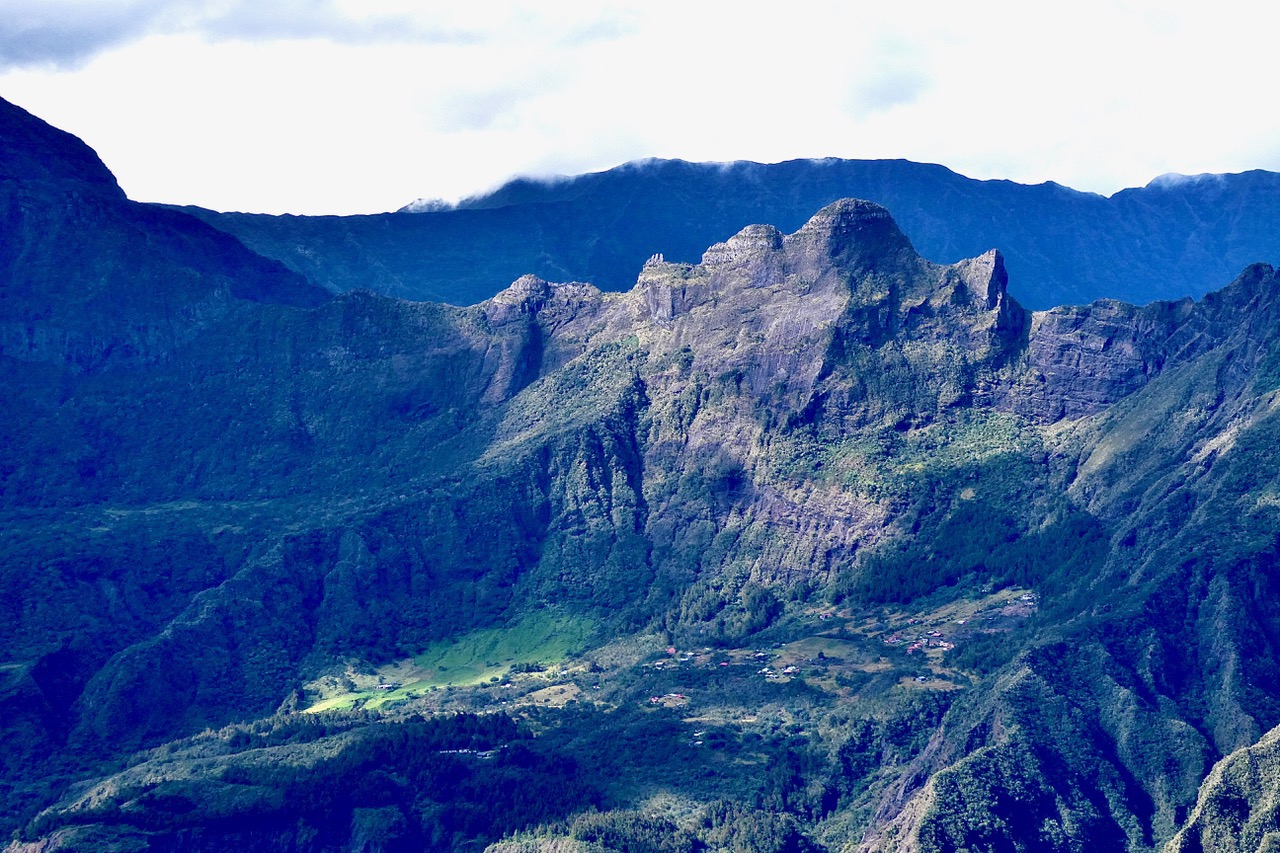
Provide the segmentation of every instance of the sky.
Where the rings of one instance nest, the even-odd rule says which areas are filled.
[[[645,157],[773,162],[806,157],[899,158],[942,164],[973,178],[1057,183],[1106,195],[1170,172],[1189,174],[1280,168],[1280,112],[1274,108],[1271,37],[1280,21],[1278,8],[1240,2],[1095,2],[1043,4],[991,0],[734,4],[692,1],[439,3],[425,0],[5,0],[0,20],[0,96],[87,141],[134,199],[267,213],[348,214],[393,210],[418,198],[456,199],[490,190],[514,175],[551,176],[597,171]]]

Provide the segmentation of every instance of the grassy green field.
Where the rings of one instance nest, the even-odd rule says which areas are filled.
[[[354,707],[375,708],[393,701],[413,697],[437,688],[475,685],[505,678],[515,666],[533,664],[547,667],[562,663],[571,653],[583,650],[594,634],[597,625],[590,619],[553,615],[545,612],[532,614],[509,626],[479,630],[459,637],[432,643],[417,656],[363,671],[350,668],[344,676],[327,676],[307,685],[306,692],[313,703],[305,710],[312,712],[345,709]],[[389,689],[380,685],[397,685]]]

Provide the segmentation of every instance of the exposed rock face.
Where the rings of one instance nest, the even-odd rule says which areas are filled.
[[[1196,304],[1190,300],[1153,303],[1142,308],[1109,300],[1033,313],[1028,338],[1027,369],[1014,386],[1010,404],[1013,410],[1044,422],[1095,414],[1139,389],[1168,366],[1186,363],[1234,337],[1242,343],[1257,335],[1241,334],[1240,317],[1261,318],[1274,311],[1277,287],[1274,270],[1268,265],[1253,265],[1226,289]]]
[[[893,323],[897,290],[920,274],[931,277],[933,271],[911,251],[910,245],[883,209],[865,202],[845,201],[826,207],[799,231],[785,238],[774,229],[756,225],[707,250],[700,265],[648,263],[636,288],[654,328],[645,335],[654,345],[670,350],[696,344],[694,365],[716,376],[739,373],[744,387],[762,398],[777,389],[788,399],[803,404],[824,371],[829,370],[830,346],[845,331],[864,339],[883,338]]]
[[[1058,309],[1034,315],[1031,327],[1029,361],[1034,373],[1016,396],[1018,408],[1045,421],[1091,415],[1142,386],[1164,361],[1154,352],[1145,352],[1140,348],[1159,345],[1151,338],[1166,338],[1172,330],[1167,322],[1151,336],[1153,321],[1186,319],[1192,305],[1184,303],[1181,319],[1177,307],[1170,310],[1163,304],[1151,311],[1120,303],[1095,303],[1084,307]]]
[[[738,370],[752,391],[763,396],[780,383],[801,408],[820,383],[854,347],[876,347],[895,337],[967,337],[977,358],[991,355],[991,346],[1015,349],[1024,313],[1008,296],[997,253],[947,269],[921,260],[885,210],[866,201],[846,200],[825,207],[795,234],[784,236],[770,226],[751,226],[724,243],[709,248],[699,266],[649,261],[629,299],[644,304],[642,317],[663,331],[648,332],[664,347],[696,346],[695,363],[716,375]]]

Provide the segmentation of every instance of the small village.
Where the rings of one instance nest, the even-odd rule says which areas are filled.
[[[644,666],[648,671],[672,675],[682,670],[709,670],[754,666],[750,673],[762,681],[782,685],[798,679],[825,691],[848,696],[852,692],[840,684],[852,673],[877,674],[902,670],[901,687],[954,690],[966,683],[966,676],[948,665],[946,655],[974,634],[1004,631],[1037,611],[1038,598],[1034,592],[1011,588],[988,594],[977,600],[960,599],[929,612],[911,615],[901,612],[859,621],[861,615],[850,610],[828,609],[806,611],[802,618],[817,629],[812,635],[765,649],[713,649],[680,650],[671,645]],[[691,701],[685,693],[672,692],[649,697],[651,706],[684,707]]]
[[[884,609],[874,612],[832,607],[813,607],[797,612],[786,623],[786,634],[768,646],[736,648],[705,646],[686,648],[660,642],[656,636],[620,650],[607,647],[539,663],[516,656],[450,672],[443,665],[428,671],[409,661],[362,672],[352,666],[345,675],[317,684],[317,699],[306,710],[487,710],[514,712],[580,703],[606,708],[629,702],[649,711],[667,710],[687,713],[732,705],[785,703],[790,690],[798,687],[848,701],[866,690],[959,690],[972,679],[948,660],[972,636],[1009,630],[1038,611],[1038,595],[1028,590],[1009,588],[971,598],[961,597],[921,612]],[[736,713],[714,712],[707,720],[746,719],[749,706]],[[772,693],[757,694],[746,686],[754,682]]]

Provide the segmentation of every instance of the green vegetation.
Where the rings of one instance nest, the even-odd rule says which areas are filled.
[[[393,723],[305,715],[229,728],[165,747],[66,805],[74,812],[69,844],[77,849],[100,849],[112,839],[131,838],[138,843],[166,844],[179,834],[198,849],[224,848],[228,841],[248,849],[286,849],[298,843],[331,850],[354,832],[382,845],[457,848],[492,839],[531,823],[556,820],[598,800],[598,795],[587,786],[572,761],[532,749],[527,734],[502,714],[458,715],[434,719],[409,718]],[[27,829],[38,836],[57,823],[56,814],[45,814]]]
[[[370,710],[439,688],[478,685],[501,679],[514,672],[540,671],[545,667],[562,664],[572,653],[580,653],[599,629],[588,617],[554,616],[543,611],[526,615],[511,626],[478,630],[450,640],[436,641],[410,660],[380,666],[365,674],[352,672],[340,677],[329,677],[312,683],[310,688],[316,695],[316,702],[305,709],[311,713],[358,707]],[[365,689],[342,691],[343,684],[353,684],[356,678],[367,685]]]

